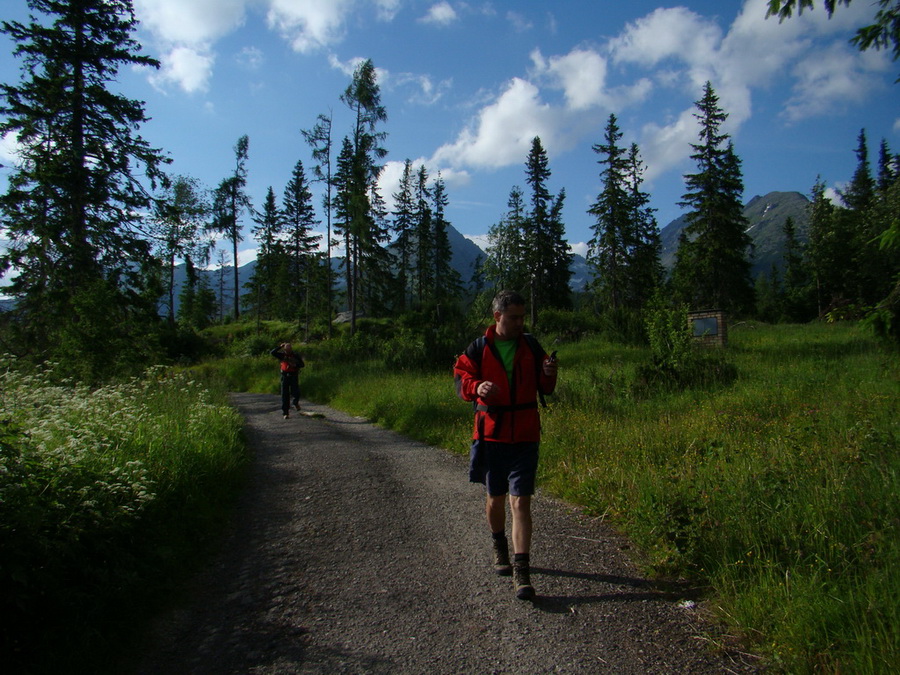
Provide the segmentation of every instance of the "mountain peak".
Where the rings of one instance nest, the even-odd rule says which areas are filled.
[[[783,265],[783,253],[784,243],[783,224],[789,216],[793,219],[798,237],[801,241],[805,241],[807,234],[809,200],[802,193],[774,191],[761,196],[757,194],[747,202],[743,210],[743,215],[748,221],[747,232],[753,241],[754,249],[751,274],[755,279],[760,273],[768,273],[773,265],[779,268]],[[662,255],[663,265],[668,269],[673,268],[680,233],[687,225],[687,219],[682,215],[661,229]]]

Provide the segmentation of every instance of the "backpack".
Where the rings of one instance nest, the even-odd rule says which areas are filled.
[[[532,351],[534,357],[535,369],[535,380],[541,406],[546,407],[545,395],[541,387],[540,381],[540,377],[543,358],[543,352],[536,339],[531,333],[523,333],[526,342]],[[466,351],[470,359],[480,367],[483,353],[487,338],[483,335],[474,340]]]

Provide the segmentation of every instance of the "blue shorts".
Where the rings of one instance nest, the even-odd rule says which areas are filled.
[[[529,496],[534,494],[539,452],[539,442],[527,442],[512,444],[482,441],[482,450],[486,456],[486,483],[488,494],[492,496],[504,495],[508,493],[514,496]]]

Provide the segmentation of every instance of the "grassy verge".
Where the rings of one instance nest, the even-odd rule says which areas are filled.
[[[2,634],[3,662],[13,672],[104,672],[113,669],[127,644],[132,624],[148,615],[215,533],[230,504],[246,463],[240,417],[225,403],[224,390],[215,393],[184,376],[152,373],[142,380],[90,389],[64,380],[51,368],[29,374],[7,359],[0,368],[0,598],[5,627]]]
[[[609,518],[640,547],[646,564],[660,574],[690,576],[710,582],[719,614],[750,639],[754,648],[768,655],[773,666],[789,672],[888,672],[900,659],[900,466],[897,410],[900,357],[886,353],[852,325],[742,326],[732,329],[726,358],[737,368],[738,380],[728,385],[664,392],[636,386],[638,366],[649,359],[647,351],[591,340],[561,347],[561,382],[549,408],[545,410],[540,481],[543,489]],[[329,358],[321,347],[306,352],[309,365],[300,379],[304,396],[358,414],[422,440],[459,452],[467,451],[472,408],[455,398],[450,372],[425,375],[386,368],[379,362],[356,363]],[[277,380],[269,359],[243,360],[221,365],[237,379],[274,394]]]

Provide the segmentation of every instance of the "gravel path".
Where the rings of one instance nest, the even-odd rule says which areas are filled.
[[[483,487],[467,483],[466,460],[326,407],[302,401],[306,413],[283,421],[277,396],[238,394],[232,400],[244,417],[255,461],[221,553],[192,583],[183,605],[162,617],[152,634],[138,674],[354,673],[400,674],[563,673],[756,673],[749,657],[711,648],[711,633],[686,589],[642,580],[623,552],[627,544],[604,526],[539,493],[534,500],[533,582],[539,595],[532,603],[515,599],[511,579],[492,574],[490,539],[483,517]]]

